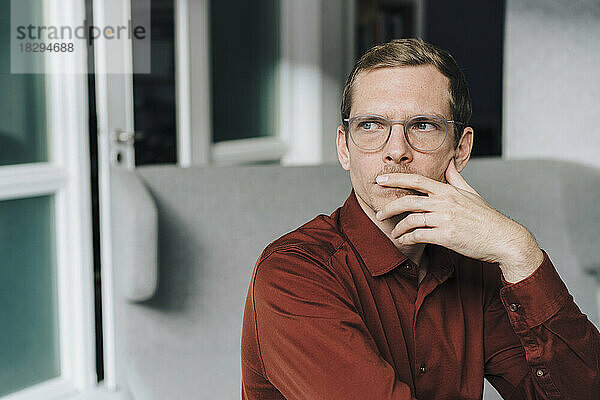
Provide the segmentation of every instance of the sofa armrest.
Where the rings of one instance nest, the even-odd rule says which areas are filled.
[[[158,216],[155,202],[145,186],[134,172],[113,168],[111,172],[112,232],[112,249],[116,288],[122,296],[131,301],[144,301],[150,299],[155,293],[158,282]]]

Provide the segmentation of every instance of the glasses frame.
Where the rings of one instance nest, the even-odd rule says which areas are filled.
[[[358,115],[348,119],[343,119],[343,122],[347,125],[343,128],[348,129],[348,133],[353,143],[359,148],[366,151],[376,151],[382,149],[388,142],[391,136],[393,125],[402,125],[405,139],[411,148],[419,152],[432,152],[437,150],[444,144],[448,134],[449,124],[462,125],[463,123],[459,121],[447,120],[442,117],[434,115],[418,115],[412,116],[405,120],[390,120],[380,115],[372,114],[368,114],[364,115]],[[436,148],[428,150],[420,149],[416,147],[410,142],[407,131],[405,128],[408,123],[419,118],[432,118],[437,119],[443,122],[445,126],[445,136],[441,143]],[[388,123],[389,127],[385,141],[379,147],[372,149],[364,148],[357,144],[350,130],[350,126],[357,118],[374,117],[383,120]]]

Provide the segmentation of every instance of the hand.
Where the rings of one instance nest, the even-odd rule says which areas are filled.
[[[376,181],[382,186],[412,189],[423,193],[427,196],[408,195],[389,202],[377,215],[378,220],[382,220],[405,213],[410,213],[396,225],[392,232],[392,239],[403,245],[409,245],[419,243],[430,243],[442,246],[474,259],[489,262],[497,262],[502,270],[505,280],[512,282],[520,281],[533,273],[543,260],[543,254],[531,234],[522,226],[493,209],[462,177],[456,168],[452,159],[445,173],[447,184],[420,175],[397,173],[382,175]]]

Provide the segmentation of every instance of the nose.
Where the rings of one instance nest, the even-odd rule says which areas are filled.
[[[391,134],[386,144],[383,149],[382,153],[384,163],[389,164],[397,164],[412,162],[412,150],[406,139],[404,132],[404,127],[401,123],[392,125]]]

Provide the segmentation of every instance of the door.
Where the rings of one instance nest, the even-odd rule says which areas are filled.
[[[114,27],[116,32],[121,26],[126,33],[119,38],[101,37],[94,41],[94,59],[98,152],[97,156],[98,170],[98,180],[102,297],[103,354],[104,382],[108,389],[115,389],[117,385],[117,338],[115,334],[114,291],[114,257],[112,244],[113,230],[111,183],[118,169],[133,170],[135,166],[135,156],[134,145],[136,138],[134,128],[133,73],[144,74],[150,72],[150,0],[93,0],[92,4],[93,10],[93,25],[101,28]],[[134,56],[136,61],[134,70]]]
[[[40,51],[42,47],[50,47],[49,31],[37,29],[60,26],[73,27],[81,24],[85,12],[83,2],[70,0],[0,0],[0,142],[0,399],[18,400],[48,398],[62,399],[88,390],[96,385],[94,358],[94,324],[88,152],[86,139],[87,125],[86,46],[71,40],[54,40],[51,50]]]

